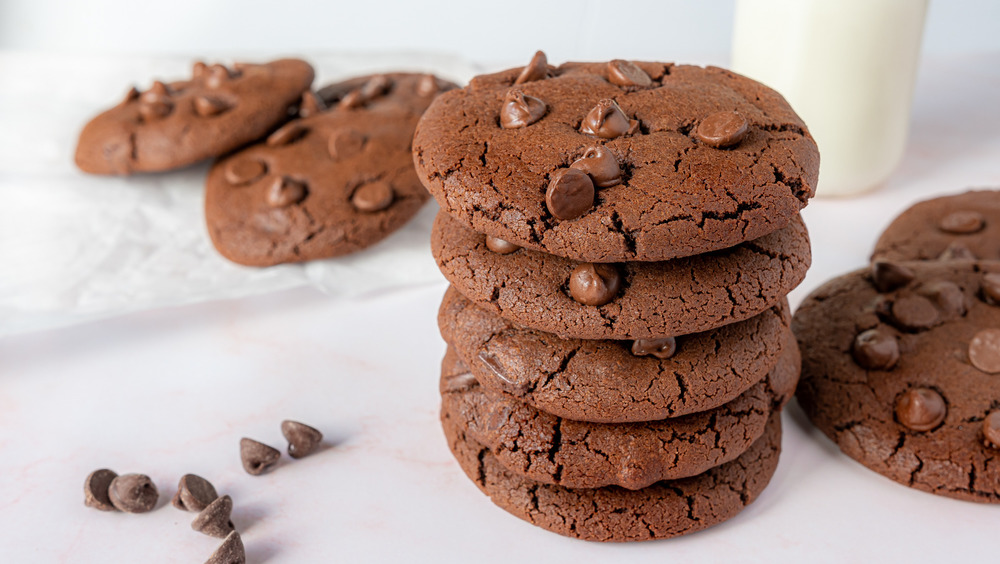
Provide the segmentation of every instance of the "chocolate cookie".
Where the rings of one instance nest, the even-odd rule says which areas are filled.
[[[589,262],[660,261],[722,249],[763,236],[792,223],[814,192],[819,162],[818,148],[803,123],[779,94],[754,81],[722,69],[646,62],[570,63],[551,68],[540,54],[529,66],[474,78],[466,88],[449,92],[434,102],[418,125],[414,141],[414,157],[419,175],[444,210],[472,229],[538,251]]]
[[[802,349],[803,369],[797,396],[808,417],[848,455],[871,469],[910,487],[941,495],[980,502],[1000,503],[1000,316],[1000,262],[930,261],[903,263],[879,263],[870,271],[857,271],[828,282],[808,297],[796,313],[792,324]]]
[[[86,125],[80,135],[75,157],[76,164],[83,171],[95,174],[126,174],[174,169],[223,154],[262,137],[288,117],[289,109],[299,102],[312,83],[314,72],[310,65],[298,59],[283,59],[264,64],[237,63],[232,67],[195,63],[191,80],[164,83],[158,81],[145,93],[132,88],[121,103],[99,115]]]
[[[872,259],[902,260],[965,259],[1000,260],[1000,190],[980,190],[926,200],[913,205],[897,217],[883,233],[876,244]]]
[[[513,472],[534,481],[574,488],[592,488],[615,485],[635,490],[647,487],[657,482],[694,476],[736,458],[748,449],[763,433],[766,422],[773,410],[781,408],[784,395],[772,391],[767,380],[759,382],[734,400],[712,410],[670,419],[638,423],[612,424],[582,422],[561,418],[539,410],[506,394],[493,392],[482,387],[453,350],[449,350],[442,364],[442,411],[461,426],[469,436],[490,449],[497,461]],[[785,361],[774,369],[787,371],[776,376],[776,381],[794,384],[798,377],[798,365]]]
[[[455,84],[429,74],[405,73],[385,73],[350,78],[339,82],[329,84],[317,90],[317,96],[328,107],[354,108],[361,107],[368,109],[391,107],[419,115],[424,112],[433,98],[439,93],[456,88]]]
[[[787,328],[790,317],[785,301],[746,321],[675,339],[673,354],[633,352],[634,341],[562,339],[553,334],[524,328],[473,304],[451,287],[443,299],[438,320],[444,340],[452,344],[483,386],[495,392],[507,393],[541,410],[569,419],[607,423],[659,420],[712,409],[732,400],[763,379],[779,358],[790,335]]]
[[[639,490],[630,490],[615,486],[586,489],[574,489],[531,481],[512,472],[500,463],[489,449],[471,438],[459,423],[443,412],[442,422],[449,445],[466,475],[497,505],[514,515],[535,525],[563,535],[591,541],[618,542],[663,539],[692,533],[731,519],[756,498],[769,482],[777,466],[781,439],[780,417],[776,414],[768,420],[764,435],[738,458],[694,477],[661,482]]]
[[[359,87],[366,101],[353,106],[340,105],[290,122],[262,142],[219,160],[211,169],[206,184],[206,218],[210,236],[218,251],[232,261],[254,267],[338,256],[361,250],[381,240],[409,221],[429,198],[416,176],[410,156],[410,143],[419,112],[397,103],[378,105],[378,97],[390,92],[395,99],[408,99],[413,106],[429,104],[438,91],[421,91],[422,75],[390,79],[378,75]],[[387,81],[392,90],[368,87],[374,81]]]
[[[528,249],[494,251],[495,241],[467,228],[445,213],[438,213],[432,232],[432,250],[441,270],[455,288],[474,303],[519,324],[566,337],[585,339],[643,339],[690,334],[748,319],[779,303],[803,278],[811,262],[808,233],[800,218],[776,232],[722,251],[661,262],[633,262],[616,265],[582,263]]]

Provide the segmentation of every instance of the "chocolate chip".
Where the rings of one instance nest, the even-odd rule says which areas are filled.
[[[500,111],[500,123],[503,128],[510,129],[526,127],[540,120],[545,114],[547,107],[543,101],[537,98],[525,95],[520,89],[512,89],[506,95]]]
[[[981,280],[980,295],[985,302],[991,305],[1000,305],[1000,273],[990,272],[983,275]]]
[[[547,58],[544,52],[539,49],[534,55],[527,66],[525,66],[513,84],[521,84],[533,81],[542,80],[548,77],[548,69]]]
[[[920,331],[928,329],[936,325],[940,319],[940,315],[934,304],[926,297],[915,295],[908,295],[897,298],[892,305],[891,316],[896,325],[909,331]]]
[[[356,130],[352,129],[341,129],[333,132],[330,136],[328,142],[328,150],[330,157],[336,160],[344,160],[355,156],[361,153],[366,140],[365,136]]]
[[[546,192],[546,204],[549,211],[554,217],[564,220],[574,219],[581,216],[593,207],[595,194],[594,183],[586,173],[576,168],[558,169],[552,176]]]
[[[312,91],[307,91],[302,96],[298,110],[298,117],[305,118],[320,114],[327,109],[326,104]]]
[[[201,511],[218,498],[218,494],[213,485],[207,480],[199,476],[192,474],[187,474],[182,476],[179,482],[178,489],[171,501],[172,505],[179,509],[187,511]]]
[[[746,136],[748,132],[748,122],[740,113],[733,111],[724,111],[711,114],[703,119],[695,130],[695,137],[703,143],[715,148],[727,148],[739,144]]]
[[[281,432],[289,443],[288,448],[288,453],[291,457],[296,459],[304,457],[316,451],[322,440],[323,436],[320,431],[312,427],[299,422],[288,420],[281,422]]]
[[[912,430],[922,432],[934,429],[944,421],[947,413],[947,408],[943,398],[937,391],[927,388],[912,388],[899,396],[896,402],[895,409],[896,418],[899,423]]]
[[[983,422],[983,427],[984,445],[990,448],[1000,449],[1000,410],[996,410],[987,415]]]
[[[138,89],[133,85],[127,92],[123,101],[126,103],[137,99],[140,97],[140,93]]]
[[[440,86],[435,76],[427,73],[420,78],[416,86],[416,91],[417,95],[422,97],[434,95],[439,92]]]
[[[364,212],[371,213],[383,210],[389,207],[392,203],[394,199],[394,192],[391,186],[385,181],[376,181],[361,185],[354,192],[351,199],[352,205],[360,211]]]
[[[339,106],[346,109],[351,109],[359,107],[387,93],[391,85],[389,78],[384,75],[375,75],[367,81],[359,88],[350,92],[341,99]]]
[[[200,512],[192,522],[191,526],[193,530],[211,536],[219,538],[225,538],[236,529],[231,520],[231,515],[233,508],[233,503],[230,495],[225,495],[217,498],[204,508]]]
[[[638,129],[638,121],[629,119],[615,101],[611,99],[602,99],[585,117],[580,127],[580,131],[586,134],[609,139],[633,133]]]
[[[245,549],[240,536],[238,532],[234,530],[227,536],[223,542],[209,558],[205,564],[246,564],[246,559]]]
[[[605,264],[583,263],[576,267],[572,272],[569,279],[569,287],[570,293],[574,300],[584,305],[599,306],[609,303],[617,296],[621,283],[621,278],[619,272],[613,265]]]
[[[109,499],[116,509],[129,513],[143,513],[151,511],[156,505],[159,495],[156,487],[148,476],[141,474],[127,474],[115,477],[111,482],[109,489]]]
[[[170,97],[170,91],[166,84],[161,81],[154,81],[154,82],[150,89],[142,94],[141,97],[144,101],[151,102],[165,99]]]
[[[953,240],[937,258],[940,260],[976,260],[977,258],[973,252],[964,244]]]
[[[275,131],[267,137],[266,144],[271,147],[274,147],[287,145],[299,140],[304,137],[309,130],[308,127],[304,126],[298,121],[293,121]]]
[[[205,81],[205,83],[208,88],[215,89],[220,87],[236,75],[223,65],[219,64],[212,64],[207,70]]]
[[[268,205],[274,208],[283,208],[301,202],[307,195],[308,191],[305,184],[285,176],[276,178],[268,190],[266,197]]]
[[[973,366],[984,372],[992,374],[1000,373],[1000,329],[990,328],[979,331],[972,339],[969,344],[968,351],[969,359]]]
[[[194,100],[194,107],[197,114],[202,117],[212,117],[223,113],[232,107],[229,103],[218,98],[205,96],[197,96]]]
[[[503,255],[512,253],[520,249],[521,247],[500,238],[487,235],[485,238],[485,244],[487,248],[496,253]]]
[[[240,442],[240,452],[242,464],[246,472],[252,475],[260,475],[268,470],[277,463],[280,457],[280,451],[272,447],[248,438],[242,438]]]
[[[252,158],[237,158],[229,162],[225,170],[225,177],[228,182],[233,185],[243,185],[248,184],[264,176],[267,171],[267,167],[265,163],[259,160]]]
[[[192,71],[192,76],[195,78],[200,78],[205,75],[208,67],[203,61],[197,61],[193,64]]]
[[[985,219],[983,215],[974,211],[956,211],[947,215],[940,220],[939,226],[942,231],[955,234],[970,234],[975,233],[981,230],[985,227]]]
[[[636,356],[645,356],[650,355],[660,359],[667,359],[672,357],[676,352],[677,348],[676,339],[672,337],[655,339],[638,339],[633,342],[631,349],[632,354]]]
[[[109,489],[112,482],[118,475],[110,469],[99,469],[94,471],[86,478],[84,487],[85,499],[85,506],[104,511],[113,511],[116,509],[112,503],[109,496]]]
[[[920,289],[920,293],[929,298],[943,315],[948,319],[953,319],[961,316],[965,314],[967,310],[967,304],[965,295],[961,288],[953,282],[949,281],[934,281],[922,285]]]
[[[588,148],[582,157],[573,162],[569,167],[581,170],[590,176],[596,188],[606,188],[619,184],[621,180],[621,169],[615,156],[608,148],[601,145],[596,145]]]
[[[611,83],[623,87],[633,87],[646,88],[652,85],[652,81],[648,74],[632,62],[620,59],[616,59],[608,62],[608,78]]]
[[[890,370],[896,365],[900,356],[899,346],[895,336],[879,328],[874,328],[862,332],[856,336],[852,348],[852,355],[856,363],[867,370]]]
[[[884,260],[877,260],[871,266],[871,273],[872,283],[879,292],[883,293],[891,291],[900,287],[904,286],[914,279],[914,275],[913,271],[906,267],[890,261]]]
[[[166,100],[147,101],[140,98],[139,112],[143,119],[147,121],[151,121],[162,118],[170,114],[173,109],[173,102]]]

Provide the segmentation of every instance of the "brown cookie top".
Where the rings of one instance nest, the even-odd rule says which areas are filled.
[[[779,359],[790,334],[787,328],[790,318],[786,301],[748,320],[704,332],[675,338],[673,354],[647,353],[630,341],[563,339],[553,334],[525,328],[473,304],[451,287],[445,295],[439,311],[438,323],[444,340],[452,344],[483,386],[494,392],[506,393],[539,409],[569,419],[607,423],[659,420],[712,409],[732,400],[763,379]]]
[[[543,57],[527,67],[477,77],[465,88],[442,95],[426,112],[414,137],[414,157],[420,177],[445,211],[472,229],[530,248],[569,258],[593,262],[657,261],[714,251],[766,235],[791,223],[814,192],[819,162],[818,151],[804,124],[779,94],[747,78],[722,69],[646,62],[567,63],[557,67],[546,66]]]
[[[634,490],[647,487],[657,482],[694,476],[736,458],[763,434],[766,421],[780,400],[771,392],[767,381],[761,381],[732,401],[711,410],[675,418],[637,423],[612,424],[574,421],[549,414],[506,394],[493,392],[481,386],[451,347],[443,362],[441,379],[442,409],[460,424],[470,437],[489,448],[498,461],[511,471],[534,481],[574,488],[591,488],[615,485]],[[798,366],[785,362],[774,369],[792,372],[775,376],[778,381],[797,381]]]
[[[331,257],[354,252],[380,241],[411,219],[429,197],[416,176],[408,151],[418,114],[395,104],[378,105],[378,94],[372,94],[369,102],[350,107],[338,106],[289,122],[262,142],[219,160],[210,171],[206,184],[206,217],[210,237],[220,253],[236,263],[261,266]],[[418,92],[419,76],[407,76],[390,80],[394,97],[401,98],[406,89],[413,105],[417,99],[427,106],[437,91]],[[359,90],[367,90],[367,81]]]
[[[768,422],[763,436],[738,458],[693,477],[661,482],[639,490],[630,490],[614,486],[578,489],[535,482],[508,470],[489,449],[471,437],[462,426],[445,412],[442,416],[442,423],[450,448],[465,473],[495,504],[517,517],[555,533],[584,540],[604,542],[624,542],[663,539],[692,533],[731,519],[756,499],[769,482],[777,466],[781,445],[781,420],[776,413]]]
[[[930,261],[877,265],[871,270],[856,271],[833,280],[811,293],[796,313],[792,325],[800,343],[803,360],[802,380],[796,395],[811,421],[851,457],[875,471],[910,487],[941,495],[980,502],[1000,503],[1000,450],[990,437],[1000,440],[1000,316],[1000,262]]]
[[[431,248],[442,272],[455,288],[474,303],[518,324],[566,337],[584,339],[641,339],[690,334],[748,319],[781,302],[802,280],[811,262],[808,233],[800,218],[774,233],[723,251],[660,262],[634,262],[612,265],[592,265],[522,248],[509,252],[492,251],[493,241],[467,228],[447,214],[439,212],[433,227]]]
[[[221,155],[262,137],[288,117],[289,108],[297,105],[312,83],[314,72],[309,63],[296,59],[282,59],[263,64],[235,63],[231,69],[219,64],[208,66],[201,62],[195,63],[191,79],[166,83],[157,81],[149,90],[142,92],[132,88],[121,103],[97,116],[83,128],[77,146],[75,160],[80,170],[95,174],[121,174],[169,170]]]
[[[977,259],[1000,260],[1000,190],[978,190],[926,200],[913,205],[896,217],[883,233],[876,244],[872,259],[894,260]]]
[[[440,93],[457,88],[455,84],[428,74],[394,72],[359,76],[328,84],[317,91],[318,98],[328,107],[338,107],[348,109],[361,107],[372,109],[389,107],[420,115],[426,110],[431,100]]]

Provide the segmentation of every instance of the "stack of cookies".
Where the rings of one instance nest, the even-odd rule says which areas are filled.
[[[539,52],[528,66],[474,78],[466,88],[444,93],[431,105],[417,126],[412,152],[419,177],[441,206],[432,235],[432,251],[450,285],[440,310],[439,327],[449,346],[441,371],[442,421],[451,449],[466,473],[498,506],[534,524],[568,536],[597,541],[630,541],[666,538],[693,532],[729,519],[757,497],[774,473],[780,449],[780,409],[794,391],[800,364],[784,296],[802,280],[810,262],[809,239],[798,213],[814,192],[819,153],[804,124],[775,91],[723,69],[640,62],[569,63],[553,68]]]

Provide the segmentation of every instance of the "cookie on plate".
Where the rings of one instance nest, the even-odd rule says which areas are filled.
[[[795,314],[792,327],[799,341],[803,360],[802,377],[796,396],[810,420],[848,455],[871,469],[905,485],[936,494],[978,502],[1000,503],[1000,304],[1000,262],[947,261],[904,262],[878,262],[869,270],[857,271],[832,280],[810,294]]]
[[[191,79],[166,83],[158,81],[148,90],[140,92],[133,87],[121,103],[97,116],[85,126],[80,135],[74,160],[81,170],[94,174],[124,174],[171,170],[221,155],[262,137],[288,118],[290,109],[298,104],[312,83],[314,72],[309,63],[296,59],[284,59],[262,64],[236,63],[231,69],[217,63],[210,66],[200,62],[194,65]]]
[[[529,249],[588,262],[659,261],[714,251],[767,235],[792,223],[814,192],[820,155],[805,125],[778,93],[754,81],[719,68],[615,60],[607,63],[569,63],[552,68],[540,52],[527,67],[476,77],[466,88],[445,93],[428,109],[416,130],[413,155],[420,177],[445,212],[469,228]]]

